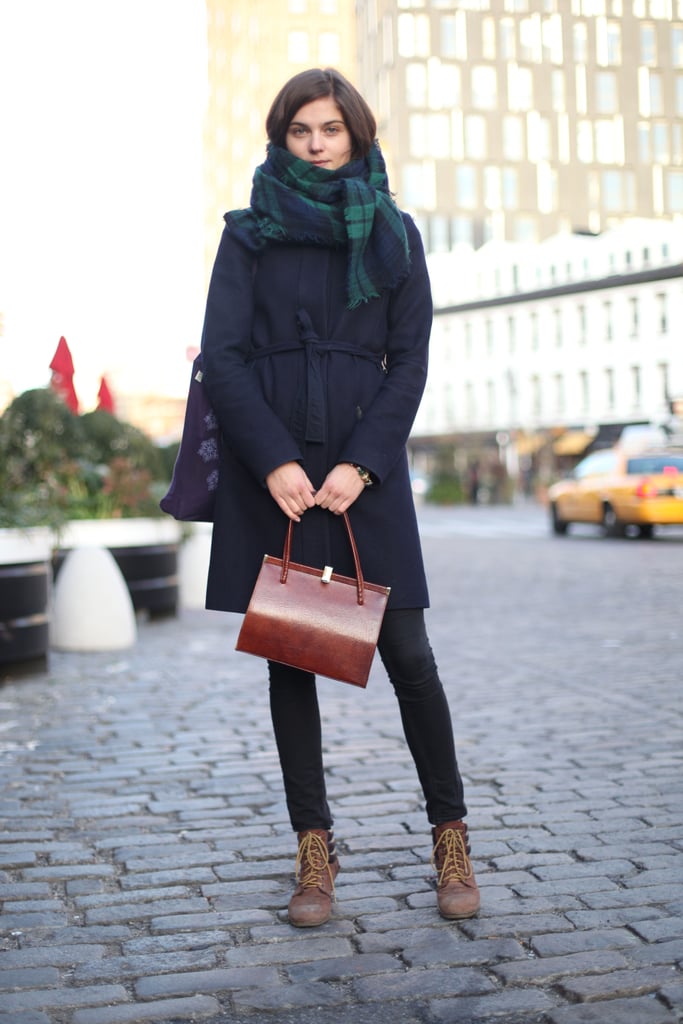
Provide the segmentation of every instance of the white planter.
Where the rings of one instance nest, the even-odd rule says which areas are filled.
[[[174,520],[165,518],[149,518],[70,521],[59,534],[59,548],[55,561],[56,573],[60,571],[68,551],[96,548],[106,549],[112,553],[128,586],[135,610],[143,610],[152,615],[176,614],[178,602],[178,551],[182,535],[182,525]]]

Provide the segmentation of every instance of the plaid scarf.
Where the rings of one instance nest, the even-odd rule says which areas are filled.
[[[350,309],[379,296],[381,289],[394,288],[408,274],[410,263],[408,241],[402,217],[389,192],[385,165],[378,143],[375,142],[367,158],[350,162],[335,170],[318,167],[291,154],[288,150],[268,144],[266,161],[255,170],[250,208],[226,213],[225,219],[232,232],[253,251],[259,251],[270,243],[287,242],[348,249],[347,286],[347,305]]]

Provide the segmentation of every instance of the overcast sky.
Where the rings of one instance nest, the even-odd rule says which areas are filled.
[[[95,405],[100,375],[106,374],[113,390],[158,391],[182,395],[187,388],[186,346],[199,343],[204,297],[202,181],[201,172],[202,115],[206,94],[204,0],[0,0],[0,309],[5,319],[4,337],[0,337],[0,379],[9,380],[16,392],[49,383],[49,363],[61,335],[65,335],[76,365],[75,386],[84,409]]]

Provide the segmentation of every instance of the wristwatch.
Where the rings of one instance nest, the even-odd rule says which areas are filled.
[[[350,464],[355,468],[364,484],[365,488],[366,487],[372,486],[373,482],[371,475],[367,469],[355,463]]]

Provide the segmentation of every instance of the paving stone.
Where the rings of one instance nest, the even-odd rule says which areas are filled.
[[[414,996],[417,988],[421,998],[453,996],[457,994],[466,995],[484,994],[495,991],[495,986],[483,972],[469,967],[442,969],[422,969],[413,974],[409,972],[384,974],[368,978],[359,978],[353,981],[353,989],[356,997],[362,1001],[396,1000],[405,997]]]
[[[192,997],[166,1000],[149,1003],[137,1003],[131,1006],[103,1006],[93,1010],[79,1010],[74,1013],[72,1020],[73,1024],[136,1024],[147,1021],[197,1021],[215,1017],[220,1011],[220,1004],[212,997],[201,995],[193,995]]]
[[[554,982],[566,975],[600,973],[624,969],[628,966],[629,961],[621,952],[610,950],[588,953],[583,952],[556,956],[514,961],[490,965],[490,970],[508,984],[528,984],[541,985]]]
[[[558,990],[570,999],[583,1002],[643,995],[657,990],[673,979],[673,969],[669,967],[644,967],[637,970],[630,969],[613,971],[608,975],[575,977],[561,980],[558,984]]]
[[[581,1004],[548,1011],[548,1020],[553,1024],[677,1024],[677,1018],[662,1004],[649,997],[630,999],[610,999],[600,1003]]]
[[[638,939],[624,927],[619,929],[597,929],[588,931],[582,930],[559,934],[539,935],[533,937],[531,944],[535,952],[540,956],[559,956],[592,950],[605,949],[615,949],[639,945]]]
[[[443,999],[433,1000],[429,1003],[430,1019],[445,1024],[479,1024],[479,1022],[496,1021],[502,1024],[533,1024],[537,1021],[541,1024],[547,1020],[544,1013],[556,1006],[556,1001],[551,994],[535,990],[506,990],[505,992],[490,994],[474,998]]]

